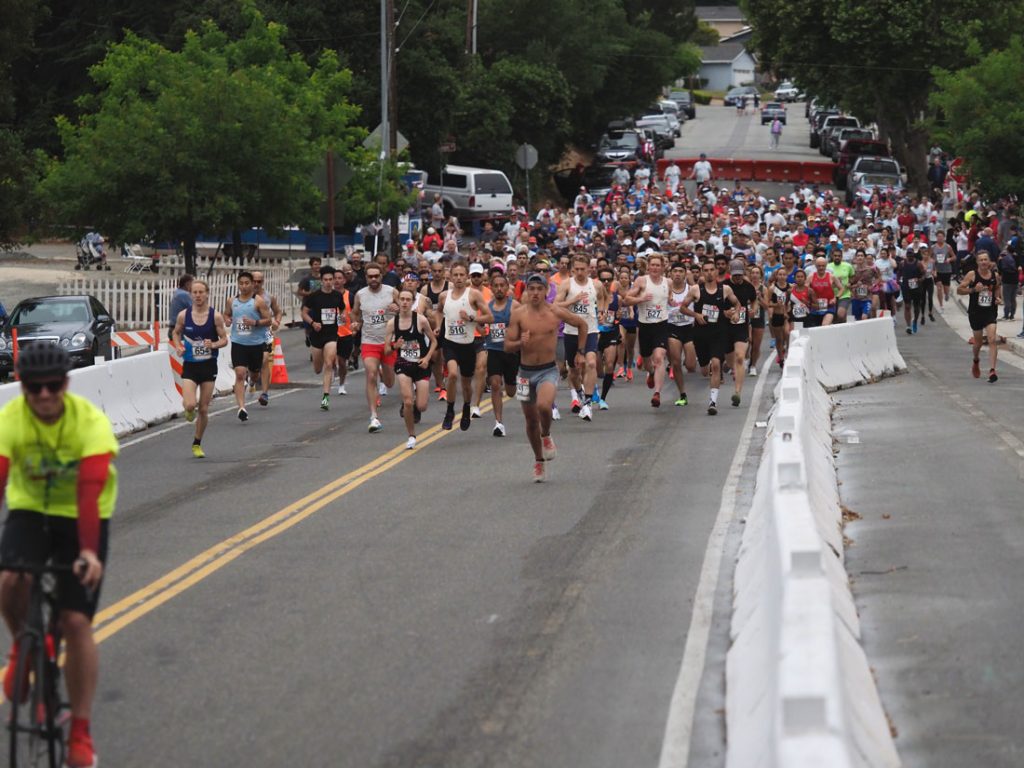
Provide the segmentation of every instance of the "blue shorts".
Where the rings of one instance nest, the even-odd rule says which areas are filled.
[[[872,308],[872,302],[870,299],[864,300],[853,299],[851,306],[851,313],[854,318],[859,318],[870,315]]]
[[[587,334],[583,345],[579,345],[579,336],[566,333],[564,337],[565,361],[573,361],[578,350],[581,354],[598,353],[598,347],[600,334],[596,332]]]

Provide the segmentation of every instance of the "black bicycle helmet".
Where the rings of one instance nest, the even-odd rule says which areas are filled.
[[[69,355],[61,346],[44,343],[35,343],[24,347],[19,350],[17,362],[17,372],[20,379],[29,381],[64,378],[72,367]]]

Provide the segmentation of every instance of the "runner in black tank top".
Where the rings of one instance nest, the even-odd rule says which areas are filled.
[[[436,330],[439,343],[444,338],[444,324],[437,315],[440,294],[451,289],[451,283],[445,278],[442,282],[442,286],[438,291],[434,287],[434,278],[440,276],[444,278],[445,274],[445,266],[439,262],[431,266],[432,279],[426,283],[421,292],[430,302],[431,313],[429,317],[432,325]],[[434,392],[438,394],[438,400],[446,400],[444,367],[441,355],[434,355],[431,368],[436,382]]]
[[[423,316],[411,310],[417,296],[413,290],[406,288],[399,292],[398,301],[399,313],[388,322],[385,331],[385,354],[396,353],[395,372],[402,399],[400,414],[404,421],[408,432],[407,448],[411,450],[416,446],[415,428],[427,406],[429,393],[430,361],[436,352],[438,345],[430,322]]]
[[[996,373],[997,351],[997,319],[998,305],[1001,300],[998,274],[988,253],[981,251],[976,254],[977,267],[969,272],[957,288],[957,293],[961,295],[969,295],[968,318],[973,333],[972,344],[973,353],[972,374],[976,379],[980,377],[980,355],[983,339],[987,339],[989,346],[990,367],[988,379],[989,383],[994,383],[999,379]]]
[[[710,378],[710,393],[708,415],[717,414],[717,398],[722,376],[722,365],[730,349],[728,326],[739,303],[729,286],[718,282],[717,268],[711,261],[702,266],[702,282],[692,288],[690,294],[684,301],[683,311],[696,319],[694,341],[699,365]]]

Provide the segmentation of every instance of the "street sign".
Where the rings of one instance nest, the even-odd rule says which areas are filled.
[[[380,149],[382,146],[381,133],[381,126],[379,123],[363,142],[363,146],[369,149]],[[409,147],[409,142],[400,131],[396,131],[396,151],[400,153]]]
[[[452,141],[447,141],[440,144],[437,151],[441,154],[450,154],[455,152],[457,148],[456,142]]]
[[[524,170],[530,170],[538,163],[538,155],[535,147],[527,143],[522,143],[516,150],[514,159],[517,166]]]

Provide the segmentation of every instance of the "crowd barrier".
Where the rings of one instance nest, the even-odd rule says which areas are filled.
[[[825,389],[853,385],[906,368],[897,350],[891,321],[879,320],[827,327],[794,335],[776,397],[735,572],[731,641],[726,664],[727,768],[792,768],[798,766],[840,768],[895,768],[900,762],[867,659],[859,643],[860,625],[843,563],[842,518],[832,447],[831,400]]]
[[[725,180],[786,182],[828,185],[832,183],[834,164],[829,162],[813,162],[774,160],[748,160],[729,158],[707,158],[712,167],[712,178],[717,181]],[[663,179],[665,169],[671,164],[679,166],[683,180],[687,178],[699,158],[683,158],[657,160],[657,176]]]

